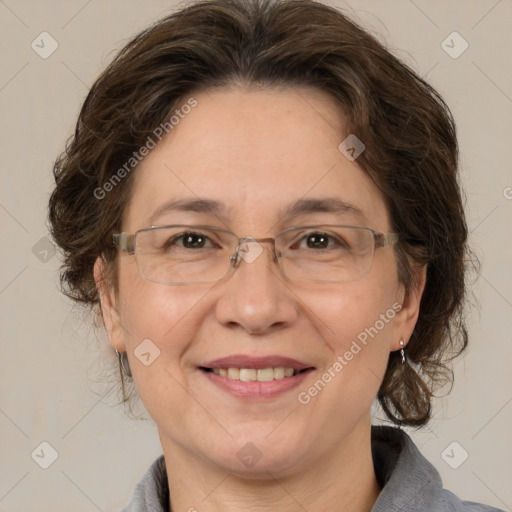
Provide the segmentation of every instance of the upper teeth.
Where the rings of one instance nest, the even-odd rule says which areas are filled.
[[[293,376],[294,372],[294,368],[277,367],[273,368],[256,369],[236,368],[227,368],[213,369],[213,372],[218,375],[225,376],[230,379],[238,380],[247,382],[248,381],[271,381],[275,379],[280,379]]]

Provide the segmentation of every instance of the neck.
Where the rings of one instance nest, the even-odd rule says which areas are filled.
[[[381,490],[376,479],[371,451],[371,431],[369,421],[365,429],[359,427],[334,450],[312,463],[283,475],[268,471],[254,479],[238,475],[195,456],[181,446],[160,435],[166,463],[170,493],[171,511],[207,512],[234,511],[268,512],[278,510],[285,512],[299,511],[318,512],[328,510],[337,511],[370,512]]]

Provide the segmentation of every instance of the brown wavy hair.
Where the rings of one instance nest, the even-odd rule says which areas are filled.
[[[393,423],[418,427],[426,424],[431,416],[431,403],[436,389],[453,377],[446,363],[465,349],[468,341],[463,312],[467,255],[467,231],[461,190],[458,180],[458,149],[455,126],[451,113],[440,95],[415,72],[390,53],[378,40],[338,10],[312,0],[202,0],[165,17],[133,38],[118,54],[93,85],[83,105],[73,134],[54,166],[55,187],[48,205],[52,236],[65,254],[61,277],[64,294],[93,307],[99,306],[99,297],[93,275],[95,258],[103,257],[109,281],[115,286],[117,252],[112,243],[112,233],[120,231],[121,216],[129,197],[134,170],[99,200],[97,191],[123,166],[192,91],[241,84],[264,86],[310,86],[329,94],[340,106],[347,119],[349,133],[357,134],[367,148],[356,161],[382,191],[390,212],[393,230],[401,235],[395,248],[399,278],[408,291],[414,286],[414,266],[427,265],[427,279],[417,324],[407,347],[408,364],[402,366],[399,351],[390,354],[387,370],[378,394],[380,405]],[[119,365],[124,399],[124,381],[131,378]]]

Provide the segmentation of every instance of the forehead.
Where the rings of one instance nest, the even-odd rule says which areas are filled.
[[[223,219],[233,229],[243,224],[244,229],[264,230],[283,220],[283,213],[294,213],[293,205],[299,201],[328,199],[343,202],[354,207],[344,209],[348,219],[357,209],[362,213],[357,220],[359,224],[365,220],[369,227],[384,230],[389,226],[383,195],[367,175],[353,162],[349,161],[337,148],[347,134],[341,109],[330,96],[311,88],[248,89],[240,88],[225,88],[191,94],[198,104],[187,114],[183,115],[170,133],[142,161],[135,172],[132,195],[124,217],[125,228],[131,230],[171,221],[181,214],[180,221],[206,220],[207,211],[197,212],[173,211],[165,204],[201,199],[219,203]],[[353,224],[357,219],[352,215]]]

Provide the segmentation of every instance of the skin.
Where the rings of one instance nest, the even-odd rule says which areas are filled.
[[[284,280],[273,258],[268,244],[262,254],[252,263],[243,262],[232,275],[216,283],[173,286],[154,283],[140,277],[133,255],[120,253],[118,290],[110,290],[102,284],[103,263],[98,259],[95,269],[106,329],[112,346],[127,353],[138,393],[157,426],[166,462],[173,510],[226,511],[371,510],[380,491],[371,458],[370,409],[382,381],[390,352],[400,349],[399,341],[410,339],[418,314],[426,272],[418,273],[416,290],[406,294],[398,279],[394,250],[390,247],[377,249],[370,273],[357,281],[342,283],[303,283]],[[392,232],[389,216],[382,194],[367,175],[337,149],[347,135],[341,110],[328,95],[310,88],[259,89],[236,86],[194,94],[198,104],[142,162],[136,171],[131,199],[123,215],[123,230],[131,233],[148,226],[146,219],[162,204],[171,199],[197,197],[218,200],[228,207],[228,217],[220,218],[207,213],[173,212],[154,220],[153,225],[180,223],[219,225],[241,236],[269,237],[286,228],[311,223],[333,223],[366,226],[380,232]],[[238,399],[213,385],[196,366],[234,353],[258,356],[277,354],[301,360],[316,368],[299,387],[263,403]],[[353,340],[398,302],[403,309],[306,405],[298,403],[297,393],[308,389],[350,346]],[[278,211],[302,197],[335,197],[356,205],[364,213],[364,219],[349,214],[315,213],[284,221]],[[150,366],[144,366],[134,355],[135,348],[147,337],[162,351]],[[254,466],[245,468],[236,453],[250,441],[263,456]]]

